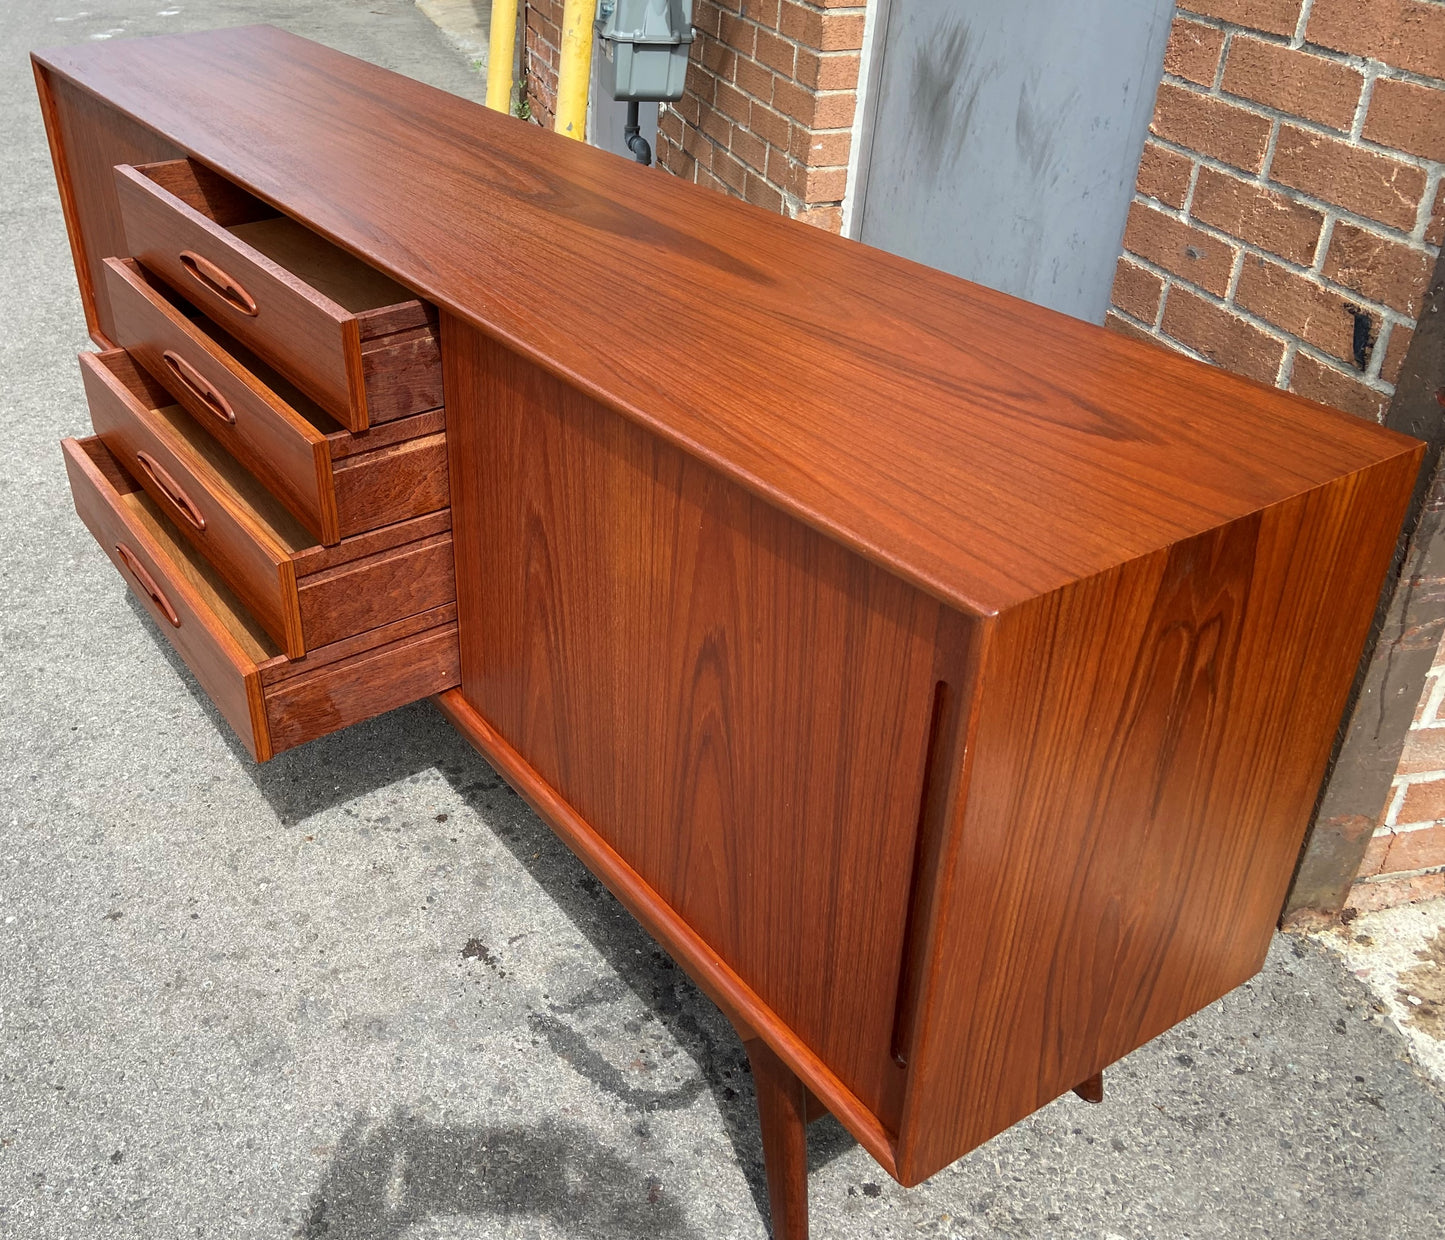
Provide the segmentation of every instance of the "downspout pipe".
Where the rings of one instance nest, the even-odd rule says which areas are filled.
[[[586,122],[594,35],[593,22],[596,11],[596,0],[565,0],[562,25],[559,74],[554,127],[555,131],[580,141],[585,140]]]
[[[518,4],[516,0],[492,0],[491,7],[486,104],[489,109],[511,114],[514,83],[513,72]]]

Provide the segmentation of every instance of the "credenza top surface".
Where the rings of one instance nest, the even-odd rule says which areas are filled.
[[[205,163],[426,297],[817,527],[963,610],[988,615],[1413,448],[1415,442],[1338,412],[765,211],[491,111],[269,26],[80,45],[35,54],[40,65],[104,99]]]

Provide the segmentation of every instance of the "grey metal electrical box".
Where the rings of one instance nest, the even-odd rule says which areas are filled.
[[[694,36],[691,20],[692,0],[601,0],[595,26],[602,43],[601,85],[614,99],[670,101],[682,98],[689,52]]]

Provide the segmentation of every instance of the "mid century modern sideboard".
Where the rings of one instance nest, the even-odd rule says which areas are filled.
[[[257,760],[428,694],[736,1023],[754,1064],[776,1234],[806,1235],[806,1122],[826,1108],[898,1179],[911,1186],[1070,1088],[1095,1093],[1103,1068],[1257,972],[1277,917],[1417,467],[1421,446],[1372,425],[687,185],[268,27],[62,48],[35,56],[37,81],[95,353],[80,358],[96,435],[63,444],[78,513]]]

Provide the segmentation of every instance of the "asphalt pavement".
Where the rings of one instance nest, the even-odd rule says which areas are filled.
[[[429,704],[417,704],[257,766],[250,762],[72,513],[57,440],[89,429],[74,353],[89,348],[28,64],[30,47],[266,20],[478,100],[484,86],[467,59],[406,0],[11,3],[0,26],[0,222],[0,1236],[21,1240],[196,1237],[397,1240],[486,1237],[763,1238],[761,1163],[750,1080],[741,1046],[726,1022]],[[811,1132],[815,1237],[1420,1238],[1445,1235],[1445,1108],[1390,1021],[1335,954],[1311,939],[1279,938],[1263,975],[1111,1069],[1102,1106],[1065,1097],[914,1190],[899,1189],[831,1119]]]

